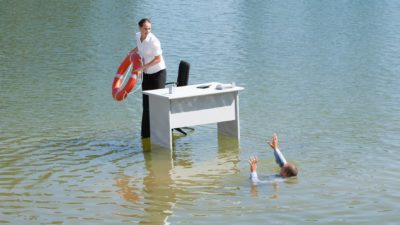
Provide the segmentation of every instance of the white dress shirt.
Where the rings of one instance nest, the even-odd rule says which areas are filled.
[[[140,40],[141,34],[139,31],[137,34],[136,32],[136,42],[138,50],[139,55],[141,56],[144,64],[146,64],[150,62],[154,59],[155,56],[159,56],[161,57],[161,61],[155,65],[152,66],[145,69],[143,72],[147,74],[153,74],[158,72],[166,68],[166,66],[162,55],[162,51],[160,42],[156,36],[152,33],[149,33],[146,38],[146,39],[142,41]]]

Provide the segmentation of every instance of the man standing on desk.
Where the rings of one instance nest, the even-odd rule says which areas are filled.
[[[143,18],[138,23],[140,32],[136,33],[136,42],[137,46],[133,51],[137,51],[142,58],[143,62],[143,66],[134,72],[143,72],[142,91],[164,88],[166,80],[166,66],[162,55],[162,51],[160,42],[156,36],[151,32],[151,22],[148,18]],[[150,137],[150,131],[149,108],[149,100],[148,96],[143,94],[143,112],[142,119],[141,134],[142,138],[146,138]]]

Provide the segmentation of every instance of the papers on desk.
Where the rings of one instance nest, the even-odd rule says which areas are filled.
[[[233,88],[235,87],[235,84],[233,83],[228,83],[224,84],[220,83],[210,83],[208,84],[202,84],[198,86],[197,87],[197,88],[202,89],[207,89],[209,88],[219,90],[223,90]]]
[[[221,90],[233,88],[235,86],[232,84],[217,84],[216,87],[217,90]]]

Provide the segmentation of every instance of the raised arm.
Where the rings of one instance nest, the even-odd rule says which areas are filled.
[[[251,158],[250,156],[249,162],[248,160],[250,167],[250,179],[251,179],[253,183],[257,183],[259,181],[258,176],[256,171],[257,167],[257,164],[258,160],[256,156],[252,156]]]
[[[278,147],[278,138],[275,132],[274,134],[271,142],[268,142],[268,143],[273,150],[275,158],[276,163],[281,167],[283,167],[287,162],[285,158],[281,152],[280,151]]]

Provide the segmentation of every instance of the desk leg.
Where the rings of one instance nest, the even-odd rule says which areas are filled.
[[[230,121],[222,122],[217,123],[218,131],[218,133],[223,135],[236,137],[238,141],[239,144],[240,142],[240,133],[239,106],[239,100],[238,93],[236,93],[235,100],[235,120]]]
[[[149,99],[150,121],[150,135],[151,143],[162,147],[172,149],[172,136],[171,138],[172,133],[170,125],[170,103],[169,99],[159,98],[149,95]]]

